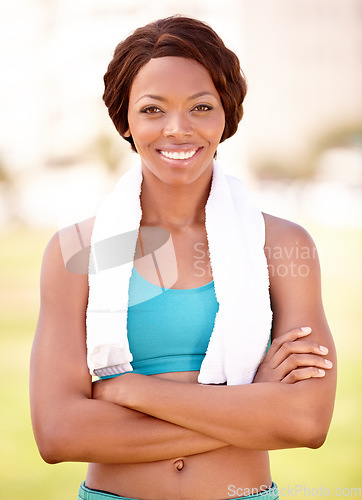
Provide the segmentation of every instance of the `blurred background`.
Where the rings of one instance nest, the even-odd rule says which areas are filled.
[[[85,474],[85,464],[46,465],[40,458],[32,435],[28,398],[29,356],[39,308],[39,275],[43,251],[51,235],[61,227],[94,215],[100,201],[135,158],[113,127],[102,100],[104,73],[117,43],[137,27],[158,18],[178,13],[194,16],[208,22],[239,57],[249,85],[244,117],[235,136],[219,147],[218,155],[227,172],[242,178],[248,184],[261,210],[304,224],[316,242],[321,259],[325,308],[339,353],[339,381],[334,419],[325,445],[319,450],[302,449],[271,452],[273,478],[280,488],[294,488],[295,496],[336,496],[335,488],[345,488],[343,496],[353,495],[351,488],[362,488],[362,379],[361,375],[362,293],[362,0],[155,0],[151,2],[140,0],[1,0],[0,9],[0,304],[1,441],[0,497],[6,499],[76,499],[77,489]]]

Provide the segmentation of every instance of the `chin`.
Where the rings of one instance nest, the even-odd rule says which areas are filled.
[[[157,157],[155,162],[142,159],[143,172],[146,177],[149,173],[160,181],[168,185],[186,185],[191,184],[211,170],[212,172],[213,157],[211,157],[204,161],[203,161],[201,165],[192,165],[192,162],[185,162],[178,164],[174,162],[162,162],[162,166],[158,163],[161,161]],[[153,165],[151,168],[147,165]],[[154,166],[156,162],[158,166]]]

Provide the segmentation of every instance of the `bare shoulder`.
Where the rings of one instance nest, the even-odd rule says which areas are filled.
[[[313,240],[308,231],[301,226],[291,221],[266,214],[263,214],[265,220],[266,234],[264,250],[268,265],[270,283],[272,294],[283,290],[286,294],[290,294],[293,288],[299,289],[307,285],[319,290],[320,284],[320,267],[317,249]]]
[[[95,218],[92,218],[72,225],[62,229],[57,234],[60,247],[66,269],[71,272],[78,274],[88,274],[88,266],[91,237]]]
[[[283,245],[302,245],[310,247],[315,247],[315,245],[312,238],[306,229],[299,225],[291,221],[268,214],[263,213],[265,223],[266,233],[265,246],[268,248],[274,248]]]
[[[50,258],[61,261],[62,265],[69,271],[78,274],[87,274],[91,237],[95,218],[92,218],[66,227],[61,229],[54,234],[47,245],[44,256]],[[77,268],[73,264],[76,258],[80,268]]]
[[[88,294],[88,267],[91,236],[94,222],[94,218],[92,218],[59,230],[51,238],[45,250],[43,259],[41,277],[41,293],[42,303],[51,301],[70,302],[74,304],[80,304],[84,307]]]

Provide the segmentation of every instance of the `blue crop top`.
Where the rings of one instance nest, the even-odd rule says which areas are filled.
[[[149,375],[171,372],[192,371],[200,371],[201,365],[205,355],[214,326],[215,317],[219,307],[216,297],[213,281],[203,286],[190,289],[164,289],[145,280],[133,266],[129,287],[128,317],[127,322],[128,340],[133,359],[131,363],[134,373]],[[107,379],[118,375],[112,375],[99,378]],[[271,346],[271,335],[266,349]]]
[[[133,372],[148,375],[170,372],[191,371],[199,371],[214,327],[215,317],[219,307],[215,293],[213,281],[201,287],[189,289],[164,289],[147,281],[133,268],[129,286],[128,318],[127,323],[128,338],[130,350],[133,356],[132,366]]]

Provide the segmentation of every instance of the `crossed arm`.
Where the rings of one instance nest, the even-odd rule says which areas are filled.
[[[130,373],[114,379],[94,383],[93,397],[113,402],[117,404],[214,438],[228,444],[246,449],[266,450],[305,446],[316,448],[323,443],[327,430],[327,412],[322,412],[318,400],[319,390],[314,389],[324,376],[328,369],[318,343],[297,341],[304,335],[300,328],[289,331],[283,338],[283,343],[275,342],[263,368],[266,372],[257,375],[258,383],[236,386],[201,385],[170,381],[162,378],[144,376]],[[283,382],[276,380],[278,368],[281,372],[288,370]],[[302,377],[298,383],[292,383],[293,377]],[[298,353],[296,358],[297,368],[293,359],[293,351]],[[267,363],[276,364],[275,368],[267,367]],[[278,365],[278,357],[283,361]]]
[[[335,385],[335,353],[321,303],[318,260],[314,256],[302,264],[310,266],[308,277],[271,276],[272,303],[274,314],[273,335],[274,341],[252,384],[243,386],[207,386],[170,381],[159,378],[130,374],[93,384],[86,367],[85,336],[85,315],[88,289],[86,276],[69,273],[64,267],[58,237],[56,235],[47,247],[43,263],[41,285],[42,305],[32,354],[31,373],[31,401],[34,432],[41,453],[46,462],[77,461],[112,463],[153,461],[200,453],[229,445],[253,449],[268,449],[301,446],[317,447],[321,445],[327,432],[333,408]],[[283,241],[290,247],[293,238],[298,238],[299,243],[314,248],[308,236],[299,228],[293,226],[286,231],[271,230],[278,242]],[[331,370],[324,362],[325,353],[318,348],[322,344],[329,349],[328,357],[334,365]],[[310,326],[313,330],[304,340],[300,329],[293,329],[301,325]]]
[[[59,234],[57,233],[48,244],[44,256],[41,275],[41,307],[31,356],[30,377],[30,397],[32,421],[35,438],[41,455],[47,463],[56,463],[66,461],[109,463],[133,463],[157,461],[183,455],[193,455],[222,447],[227,445],[215,439],[110,402],[92,399],[92,379],[87,368],[85,323],[88,294],[88,284],[87,275],[68,272],[64,264]],[[73,234],[61,234],[63,245]]]

